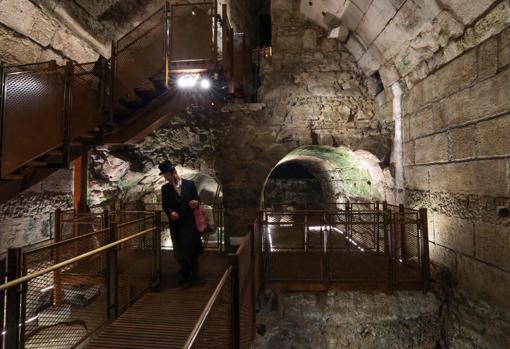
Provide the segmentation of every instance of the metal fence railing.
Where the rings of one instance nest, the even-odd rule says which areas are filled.
[[[214,292],[183,348],[249,348],[255,337],[255,321],[256,313],[255,300],[259,290],[257,283],[256,262],[255,254],[257,254],[254,230],[252,228],[250,233],[243,237],[236,252],[229,254],[229,264]]]
[[[4,348],[74,348],[95,332],[108,321],[116,318],[146,290],[160,280],[161,268],[160,243],[161,219],[152,213],[145,218],[119,224],[112,222],[109,228],[93,232],[29,251],[23,251],[19,248],[9,249],[6,266],[7,283],[0,285],[0,299],[3,304],[1,320]],[[122,234],[123,230],[129,230],[129,234]],[[136,232],[132,231],[135,226]]]
[[[427,219],[426,209],[416,210],[386,204],[372,203],[345,203],[335,205],[333,210],[315,211],[262,211],[258,229],[262,235],[263,262],[259,264],[263,274],[263,282],[292,283],[298,288],[311,283],[327,288],[334,284],[355,287],[367,286],[392,289],[422,287],[425,291],[429,286],[429,265]]]

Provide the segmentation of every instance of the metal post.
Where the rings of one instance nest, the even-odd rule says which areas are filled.
[[[118,300],[118,280],[117,257],[117,248],[113,247],[107,251],[107,268],[106,277],[107,299],[107,315],[109,320],[114,321],[118,316],[118,311],[119,307]],[[117,223],[112,223],[110,229],[109,243],[116,241],[118,233],[118,228]]]
[[[218,67],[218,5],[217,1],[214,2],[213,20],[214,20],[213,32],[214,38],[213,36],[214,51],[213,49],[214,61],[215,69],[219,68]]]
[[[164,56],[165,78],[165,86],[167,89],[170,88],[169,78],[170,72],[170,64],[169,60],[170,52],[170,39],[171,41],[170,33],[171,7],[168,1],[165,4],[165,12],[164,17],[165,15],[164,30]]]
[[[110,71],[109,88],[110,92],[109,115],[110,121],[113,125],[114,121],[114,116],[115,94],[115,87],[117,58],[117,53],[115,41],[112,41],[111,48]]]
[[[232,349],[240,349],[240,292],[239,267],[239,257],[235,254],[230,254],[229,256],[232,267],[232,293],[231,291],[232,299],[232,314],[231,318],[232,324]]]
[[[380,250],[380,241],[379,220],[380,218],[379,213],[379,201],[376,201],[376,203],[374,215],[374,234],[376,241],[376,251],[379,252]]]
[[[64,98],[64,110],[63,121],[64,125],[63,146],[63,152],[64,166],[69,168],[71,156],[70,151],[71,145],[71,127],[72,105],[72,88],[73,82],[74,68],[71,62],[67,62],[65,68]]]
[[[252,329],[251,333],[252,337],[251,340],[254,340],[256,336],[256,300],[258,291],[256,283],[257,278],[256,277],[256,264],[255,266],[256,259],[255,232],[255,228],[252,224],[250,227],[249,225],[250,235],[251,252],[250,261],[250,271],[252,278],[252,296],[251,303],[252,311],[251,309],[252,320],[251,318],[252,324]]]
[[[20,326],[19,326],[21,314],[21,290],[22,284],[8,289],[7,290],[6,319],[5,334],[5,349],[18,349],[20,344]],[[22,248],[9,248],[7,258],[7,281],[13,281],[21,276],[21,266]]]
[[[0,61],[0,135],[4,134],[3,133],[2,129],[3,127],[4,113],[6,90],[6,83],[4,63]],[[3,148],[3,139],[0,138],[0,160],[2,155],[1,152]]]
[[[106,130],[106,125],[107,123],[105,106],[106,94],[106,79],[107,63],[104,57],[100,56],[100,71],[98,92],[99,96],[99,100],[98,111],[100,118],[99,132],[97,141],[100,145],[104,144],[104,137]]]
[[[162,222],[162,211],[158,209],[155,213],[155,223],[156,229],[153,236],[153,250],[154,254],[153,277],[153,285],[160,284],[162,271],[161,270],[161,244]]]
[[[53,273],[54,279],[54,305],[60,305],[62,300],[62,288],[60,276],[60,271],[56,269]],[[55,212],[55,231],[54,242],[57,243],[62,241],[62,212],[60,208],[57,208]],[[55,259],[58,263],[60,260],[60,248],[58,245],[55,250]]]
[[[107,209],[105,209],[102,214],[102,218],[103,224],[102,228],[105,229],[111,228],[110,227],[110,223],[111,225],[110,218],[110,211]]]
[[[405,232],[406,234],[405,213],[405,209],[403,204],[399,204],[399,212],[400,234],[399,233],[400,240],[400,260],[401,258],[403,264],[407,264],[406,241],[406,237]],[[397,252],[395,249],[395,253]]]
[[[421,242],[420,247],[421,245],[421,260],[422,286],[424,292],[428,291],[430,287],[430,269],[429,250],[428,227],[428,216],[426,208],[420,208],[420,218],[422,231]]]

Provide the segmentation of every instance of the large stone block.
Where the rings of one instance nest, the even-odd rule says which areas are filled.
[[[369,76],[375,73],[379,68],[383,62],[383,58],[375,45],[372,45],[362,56],[359,60],[358,63],[361,68],[366,75]]]
[[[478,155],[482,156],[501,155],[510,154],[510,114],[494,119],[482,122],[477,125],[478,129]]]
[[[460,286],[474,296],[486,300],[490,303],[495,302],[510,311],[510,297],[507,296],[510,292],[510,273],[495,268],[469,257],[459,256],[458,263],[457,280]]]
[[[495,197],[503,197],[508,196],[508,188],[507,165],[506,160],[502,159],[496,160],[485,160],[471,161],[430,166],[430,176],[431,190],[434,192],[441,192],[460,193],[480,195]]]
[[[377,1],[373,1],[359,25],[356,31],[367,45],[370,45],[382,31],[386,25],[395,14],[396,10],[392,5],[390,0],[381,0]]]
[[[365,48],[354,34],[349,37],[349,38],[346,44],[345,44],[350,53],[353,55],[356,60],[358,60],[362,57],[363,53],[367,50]]]
[[[470,50],[470,51],[459,57],[442,68],[434,74],[433,98],[438,99],[469,86],[476,80],[477,56],[476,50]]]
[[[445,246],[454,250],[470,256],[474,256],[474,226],[473,222],[466,220],[435,213],[434,216],[434,234],[436,243]]]
[[[499,66],[502,67],[507,65],[510,64],[510,27],[509,27],[501,33],[499,44]]]
[[[413,189],[425,191],[429,190],[429,166],[404,166],[404,171],[405,187],[409,189]]]
[[[416,139],[415,154],[417,164],[423,163],[427,163],[448,160],[448,146],[447,133],[440,133],[427,137]]]
[[[355,31],[363,17],[363,12],[356,5],[352,0],[347,0],[346,2],[344,11],[341,18],[343,23],[352,31]],[[366,47],[369,45],[365,41],[364,46]]]
[[[3,0],[0,4],[0,23],[19,33],[28,37],[34,23],[41,14],[40,10],[28,0]]]
[[[443,0],[442,3],[452,10],[462,20],[464,24],[470,24],[494,3],[499,0],[479,0],[475,1],[455,0]]]
[[[471,158],[475,156],[476,150],[476,127],[472,125],[467,127],[451,129],[450,134],[450,150],[452,159],[460,159]]]
[[[457,93],[441,101],[439,108],[442,117],[448,121],[448,125],[453,126],[481,118],[487,117],[505,112],[510,112],[510,98],[508,98],[508,93],[510,77],[510,70],[506,70],[491,78],[477,84],[472,87]]]
[[[315,49],[317,46],[317,34],[315,30],[311,29],[307,29],[304,31],[303,40],[303,48],[306,49]]]
[[[431,75],[417,84],[405,95],[403,100],[404,110],[405,113],[411,113],[418,110],[432,101],[433,97],[433,91],[435,84],[435,76]]]
[[[416,112],[415,114],[411,116],[410,121],[410,138],[415,139],[421,136],[433,133],[434,129],[433,120],[434,119],[433,112],[433,108],[434,107],[430,106]]]
[[[498,67],[498,41],[496,37],[492,37],[492,38],[483,43],[479,46],[478,65],[478,79],[483,80],[496,74]]]
[[[455,252],[450,249],[441,246],[433,243],[429,243],[429,252],[431,263],[439,266],[440,267],[444,267],[448,268],[455,276],[457,268],[457,264]]]
[[[476,250],[475,248],[476,257],[484,261],[506,269],[510,269],[510,228],[505,226],[485,223],[475,223],[475,242]]]

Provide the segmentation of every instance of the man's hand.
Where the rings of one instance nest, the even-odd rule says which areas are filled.
[[[170,219],[174,221],[179,220],[179,214],[177,212],[173,211],[172,211],[170,215]]]
[[[199,206],[199,202],[196,200],[191,200],[189,203],[189,207],[193,209],[197,208]]]

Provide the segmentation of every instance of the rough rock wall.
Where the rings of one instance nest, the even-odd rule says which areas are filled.
[[[72,208],[73,203],[72,188],[72,170],[63,169],[57,171],[46,179],[30,188],[21,194],[1,205],[0,206],[0,254],[10,247],[20,247],[32,244],[48,239],[53,229],[53,213],[57,208],[66,209]]]
[[[270,349],[285,348],[392,348],[434,348],[441,339],[440,301],[431,293],[424,295],[420,292],[396,292],[393,296],[381,293],[341,292],[315,293],[282,293],[274,300],[275,295],[267,291],[260,299],[262,310],[257,313],[258,334],[253,347]]]
[[[449,268],[461,286],[480,298],[492,300],[510,310],[510,258],[510,219],[508,215],[510,204],[510,145],[508,135],[510,131],[510,100],[509,96],[510,68],[510,2],[503,1],[486,16],[478,20],[474,25],[458,42],[482,42],[468,51],[460,43],[456,59],[438,69],[408,91],[404,99],[404,154],[407,203],[414,206],[424,206],[430,209],[429,229],[431,258],[433,263]],[[438,57],[434,56],[432,60],[442,59],[447,53],[443,51]]]

